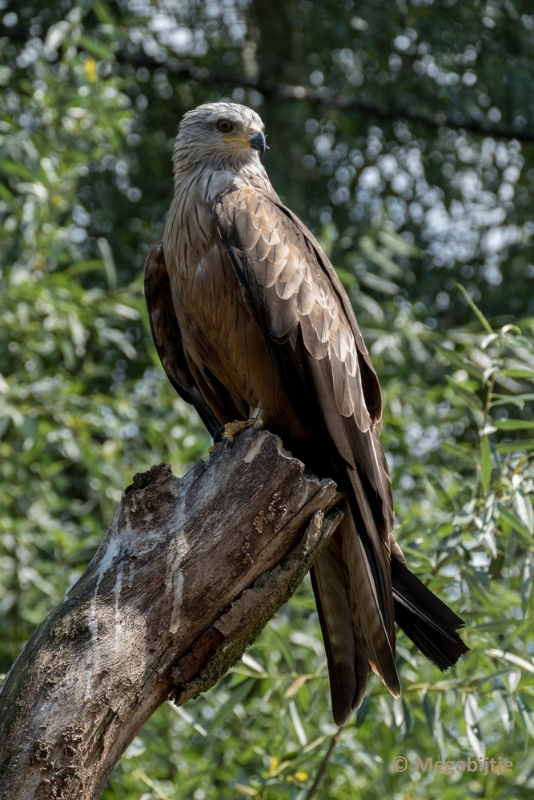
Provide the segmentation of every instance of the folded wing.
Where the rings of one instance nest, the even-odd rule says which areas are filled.
[[[276,200],[248,185],[238,183],[220,196],[214,207],[214,216],[245,294],[247,305],[253,312],[266,341],[274,365],[298,420],[314,433],[348,499],[351,512],[330,552],[318,562],[312,576],[327,650],[333,693],[335,719],[341,722],[362,699],[369,665],[373,666],[393,694],[401,693],[394,658],[394,612],[390,561],[389,536],[393,521],[391,486],[383,453],[374,428],[381,414],[380,387],[349,302],[331,264],[311,234],[293,214]],[[350,686],[350,698],[341,697],[336,711],[335,685]]]
[[[212,437],[220,427],[220,424],[198,388],[185,357],[181,333],[172,302],[171,287],[166,267],[162,243],[158,243],[151,248],[145,263],[144,288],[152,336],[160,359],[171,384],[183,399],[194,406]]]

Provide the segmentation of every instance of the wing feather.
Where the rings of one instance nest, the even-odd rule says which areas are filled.
[[[353,418],[354,409],[358,409],[357,426],[366,432],[381,416],[380,388],[352,310],[333,268],[312,236],[289,210],[249,185],[239,185],[235,187],[221,195],[215,205],[214,216],[240,279],[257,313],[259,324],[274,342],[283,344],[300,328],[306,350],[312,358],[332,360],[332,354],[353,380],[334,381],[334,394],[339,412],[344,416]],[[254,235],[249,234],[253,220]]]
[[[220,423],[206,402],[194,379],[186,359],[180,330],[173,305],[169,278],[166,267],[162,243],[158,243],[152,247],[148,254],[145,264],[144,288],[152,336],[160,359],[171,384],[183,399],[194,406],[212,437],[220,427]]]
[[[341,384],[338,390],[338,410],[345,416],[351,417],[355,408],[360,409],[358,427],[366,431],[381,415],[381,401],[379,385],[353,313],[335,273],[318,244],[291,212],[248,185],[242,185],[222,195],[215,206],[215,218],[227,246],[242,280],[266,325],[269,336],[282,344],[300,326],[306,349],[314,359],[328,358],[332,350],[351,376],[362,373],[360,380]],[[260,293],[260,289],[275,289],[275,297],[268,292]],[[277,298],[283,301],[283,310],[278,308]]]

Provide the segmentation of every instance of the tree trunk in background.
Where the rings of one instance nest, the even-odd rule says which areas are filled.
[[[230,444],[222,446],[179,481],[166,464],[134,477],[134,484],[126,489],[107,535],[84,575],[33,635],[7,676],[0,691],[0,799],[96,798],[116,762],[154,710],[171,696],[178,705],[210,688],[243,653],[300,583],[315,558],[327,544],[342,515],[338,509],[325,516],[339,498],[334,483],[304,473],[304,466],[282,449],[280,440],[267,432],[247,431]]]
[[[270,0],[253,0],[247,12],[248,31],[247,42],[243,50],[243,68],[248,78],[260,80],[264,84],[276,86],[288,85],[308,85],[311,68],[304,57],[305,30],[303,16],[298,1]],[[309,205],[309,198],[303,190],[309,180],[309,171],[302,166],[302,158],[308,151],[302,136],[306,119],[314,114],[306,102],[282,102],[278,97],[265,94],[263,104],[256,109],[266,124],[267,143],[272,145],[264,159],[264,164],[276,191],[280,192],[283,200],[298,216],[305,216]],[[328,196],[318,197],[319,205],[328,204]],[[293,179],[287,182],[288,169]],[[301,132],[298,138],[294,135],[296,130]],[[255,63],[255,74],[252,67]]]
[[[302,68],[302,59],[299,58],[301,49],[298,45],[298,34],[295,30],[295,20],[298,16],[295,2],[280,0],[253,0],[249,10],[249,35],[255,42],[257,47],[256,58],[262,80],[269,80],[276,84],[295,83],[302,81],[298,67]]]

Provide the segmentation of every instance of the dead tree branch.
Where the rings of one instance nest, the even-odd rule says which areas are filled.
[[[266,432],[248,431],[223,446],[179,481],[165,464],[136,477],[125,493],[102,545],[83,576],[31,637],[0,688],[0,799],[7,800],[50,799],[87,800],[96,797],[118,759],[152,713],[170,696],[178,705],[211,687],[242,654],[300,583],[315,558],[327,544],[342,515],[339,510],[330,511],[339,498],[334,483],[304,473],[303,465],[282,449],[280,440]]]

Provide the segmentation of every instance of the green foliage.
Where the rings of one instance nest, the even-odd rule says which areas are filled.
[[[367,699],[336,747],[317,798],[396,797],[400,798],[529,797],[532,791],[534,720],[534,634],[532,628],[534,330],[532,245],[532,143],[458,129],[465,119],[524,130],[531,126],[533,17],[516,3],[363,3],[305,2],[236,4],[153,4],[100,1],[74,4],[15,3],[2,10],[0,33],[0,487],[0,670],[7,670],[32,631],[81,573],[97,548],[122,491],[134,473],[166,460],[179,475],[207,451],[208,439],[192,409],[175,396],[157,361],[149,336],[142,292],[141,268],[148,246],[160,239],[172,192],[170,153],[180,115],[196,103],[227,96],[259,107],[270,137],[266,164],[277,189],[320,237],[353,301],[383,386],[385,409],[382,437],[394,481],[398,538],[412,568],[465,619],[470,654],[443,676],[400,633],[398,654],[404,697],[394,701],[372,675]],[[106,800],[251,797],[304,799],[335,732],[330,716],[325,656],[308,580],[239,663],[214,689],[178,710],[168,703],[157,711],[118,764],[101,796]],[[373,103],[392,113],[381,118],[300,98],[280,100],[267,81],[302,85]],[[511,775],[440,774],[415,770],[415,758],[459,760],[485,754],[515,763]],[[421,114],[445,114],[457,124],[439,128],[402,119],[394,110],[400,106]],[[258,74],[265,89],[242,88],[234,74]],[[409,758],[409,769],[397,774],[390,765],[399,754]]]
[[[88,215],[82,204],[84,176],[121,158],[130,117],[117,79],[97,80],[84,61],[68,48],[64,60],[53,68],[44,58],[35,66],[35,91],[29,92],[26,78],[16,85],[16,113],[10,112],[11,93],[4,96],[1,114],[0,209],[2,224],[0,327],[0,412],[1,530],[0,668],[6,670],[33,628],[81,572],[98,545],[123,489],[135,472],[148,468],[154,462],[154,451],[181,471],[198,458],[208,440],[191,408],[178,399],[155,364],[157,359],[148,345],[141,277],[118,287],[114,257],[106,238],[98,237],[93,258],[83,249]]]

